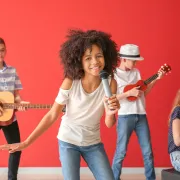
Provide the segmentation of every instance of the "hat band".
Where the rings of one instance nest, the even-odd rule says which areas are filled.
[[[140,53],[139,55],[129,55],[119,54],[121,58],[122,57],[126,57],[133,58],[140,57]]]

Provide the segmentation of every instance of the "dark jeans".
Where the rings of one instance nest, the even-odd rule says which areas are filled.
[[[16,143],[20,142],[20,136],[19,127],[17,121],[16,121],[11,124],[7,126],[0,126],[0,130],[2,129],[4,133],[6,139],[8,143],[9,144]],[[18,170],[21,154],[21,153],[19,150],[18,152],[12,153],[9,155],[8,170],[8,180],[17,180],[17,176]]]

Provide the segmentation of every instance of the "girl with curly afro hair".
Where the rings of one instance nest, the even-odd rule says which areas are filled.
[[[0,146],[1,149],[10,149],[10,152],[14,152],[26,148],[31,144],[56,121],[61,113],[64,106],[66,106],[66,111],[63,116],[58,135],[59,145],[60,159],[62,166],[63,175],[65,180],[80,180],[80,156],[84,159],[92,172],[96,180],[114,180],[112,170],[102,142],[100,136],[100,121],[105,109],[105,123],[108,128],[112,127],[116,121],[115,116],[120,106],[118,101],[114,95],[109,98],[105,97],[105,94],[99,73],[103,70],[107,71],[111,76],[108,80],[112,94],[116,93],[116,82],[113,78],[113,73],[118,61],[117,49],[116,43],[112,40],[110,35],[101,31],[91,30],[86,31],[78,30],[70,30],[67,36],[67,40],[62,44],[60,52],[61,63],[63,64],[64,68],[64,81],[63,81],[54,104],[50,111],[46,114],[33,132],[24,142],[17,144],[11,144]]]

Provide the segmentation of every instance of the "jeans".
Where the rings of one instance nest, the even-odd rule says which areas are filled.
[[[154,168],[153,154],[151,145],[150,134],[149,128],[147,120],[146,115],[143,115],[133,114],[131,115],[119,115],[118,117],[117,134],[117,138],[116,151],[114,156],[112,168],[115,180],[120,180],[120,178],[122,166],[123,161],[125,157],[129,140],[133,131],[135,131],[136,134],[138,138],[138,141],[140,145],[142,151],[145,169],[145,175],[147,180],[155,180],[156,178]]]
[[[180,172],[180,151],[175,151],[171,153],[170,152],[170,157],[172,165],[173,166],[175,170]]]
[[[80,180],[80,157],[82,156],[85,161],[92,172],[96,180],[114,180],[113,174],[109,161],[105,152],[104,147],[102,143],[97,144],[88,146],[78,146],[68,143],[61,141],[59,141],[59,146],[60,158],[64,180]]]
[[[0,126],[0,129],[2,129],[6,139],[8,143],[9,144],[16,143],[20,142],[20,134],[18,125],[17,121],[16,121],[11,124],[7,126]],[[9,156],[8,169],[8,180],[17,180],[17,176],[19,164],[20,163],[21,151],[17,151],[19,152],[12,153],[11,152]]]

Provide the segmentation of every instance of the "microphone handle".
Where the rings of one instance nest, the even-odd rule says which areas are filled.
[[[110,88],[109,83],[107,79],[102,79],[103,86],[104,88],[105,94],[107,97],[111,97],[112,95]]]

